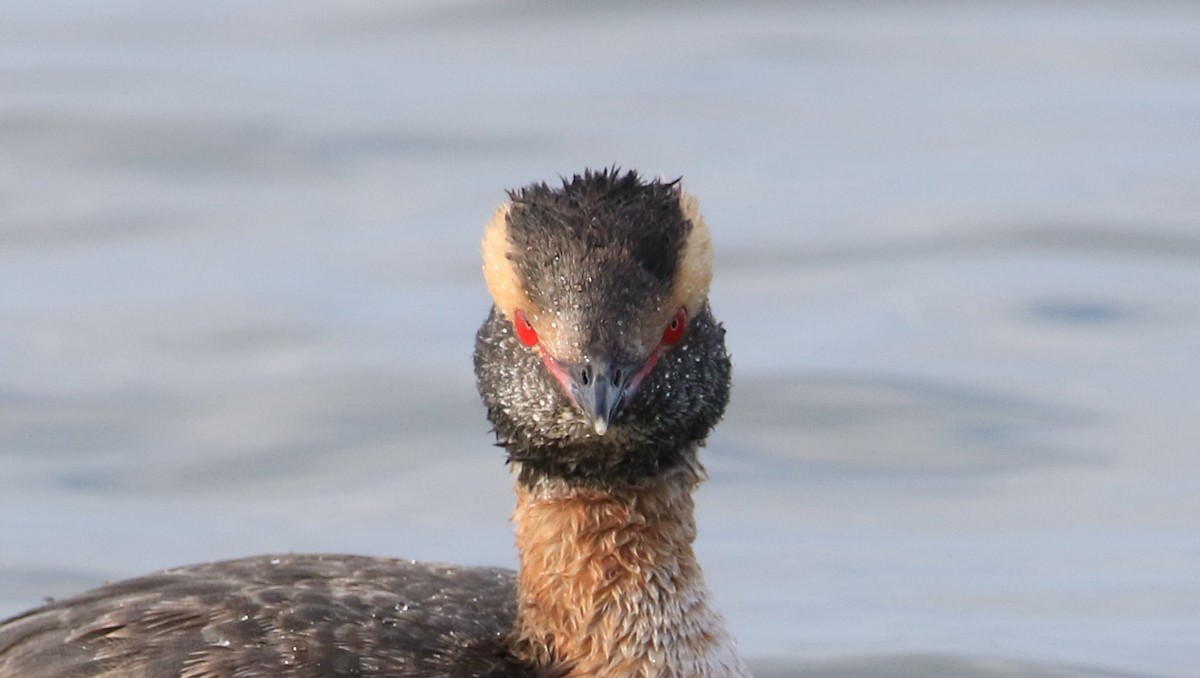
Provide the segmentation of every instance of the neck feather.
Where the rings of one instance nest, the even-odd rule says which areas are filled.
[[[698,463],[692,461],[629,485],[606,489],[582,487],[549,477],[532,483],[518,482],[514,520],[520,556],[518,646],[535,663],[568,665],[572,676],[749,676],[719,615],[708,605],[709,594],[692,548],[696,533],[692,492],[705,473]]]

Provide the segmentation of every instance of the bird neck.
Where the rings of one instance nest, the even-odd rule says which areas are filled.
[[[708,604],[709,593],[692,548],[696,533],[692,492],[703,476],[703,469],[695,462],[674,467],[656,476],[614,488],[596,489],[546,477],[533,483],[517,482],[518,502],[513,516],[520,557],[517,645],[535,664],[569,666],[571,676],[749,676],[720,617]]]

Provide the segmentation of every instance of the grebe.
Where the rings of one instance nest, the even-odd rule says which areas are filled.
[[[720,617],[713,609],[692,545],[696,534],[691,493],[705,475],[696,452],[725,409],[731,380],[723,329],[710,312],[707,297],[711,273],[711,238],[694,200],[674,182],[641,179],[635,172],[587,171],[553,188],[542,182],[512,192],[487,225],[483,242],[484,274],[494,305],[477,335],[474,361],[478,386],[499,444],[508,450],[517,498],[513,519],[520,558],[518,571],[447,566],[359,556],[309,555],[266,556],[180,568],[113,584],[27,612],[0,624],[0,677],[238,678],[388,676],[749,676]]]

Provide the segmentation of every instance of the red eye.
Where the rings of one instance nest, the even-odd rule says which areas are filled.
[[[518,337],[524,345],[532,347],[537,345],[539,341],[537,332],[530,323],[522,310],[516,310],[515,315],[514,324]]]
[[[686,308],[680,307],[676,312],[665,330],[662,337],[662,344],[667,345],[673,345],[679,342],[685,334],[688,320]]]

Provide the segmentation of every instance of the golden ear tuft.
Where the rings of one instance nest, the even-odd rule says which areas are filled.
[[[511,202],[506,202],[496,209],[486,228],[482,244],[483,262],[483,271],[487,286],[496,306],[511,320],[517,309],[530,307],[518,274],[510,258],[509,223],[512,206]]]
[[[694,314],[707,298],[712,276],[712,246],[711,235],[704,219],[699,210],[698,200],[686,192],[680,191],[680,208],[683,215],[691,224],[691,230],[683,246],[677,269],[672,302],[669,308],[672,312],[677,306],[684,306]]]

